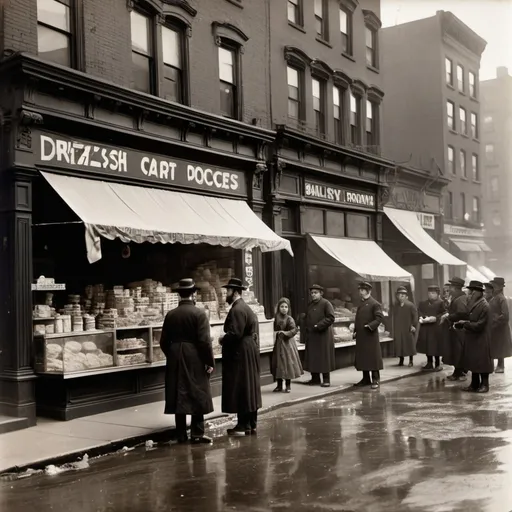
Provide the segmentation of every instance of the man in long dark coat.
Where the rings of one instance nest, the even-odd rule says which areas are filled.
[[[443,362],[455,367],[453,374],[447,377],[448,380],[456,381],[458,380],[462,381],[466,380],[465,371],[462,360],[464,351],[464,333],[460,330],[453,328],[454,323],[463,318],[467,311],[467,295],[461,290],[464,286],[464,280],[458,277],[454,277],[449,281],[450,285],[450,304],[447,313],[444,314],[442,319],[445,336],[447,337]]]
[[[318,285],[313,285],[310,289],[311,300],[308,307],[305,319],[305,358],[304,369],[310,372],[312,377],[307,384],[312,385],[320,385],[323,387],[330,387],[330,372],[335,370],[335,351],[334,336],[332,327],[335,317],[333,306],[329,301],[323,298],[324,288]],[[322,374],[323,382],[320,381],[320,374]]]
[[[404,357],[409,357],[409,367],[413,367],[413,357],[416,353],[415,342],[415,335],[418,324],[418,312],[416,307],[412,302],[408,300],[408,295],[406,287],[400,286],[396,291],[397,301],[393,308],[393,336],[394,340],[395,356],[399,357],[399,362],[398,366],[404,366]]]
[[[489,303],[490,309],[491,335],[491,353],[493,360],[497,359],[496,373],[504,373],[504,359],[512,356],[512,340],[509,321],[509,310],[507,302],[503,292],[505,285],[505,279],[500,277],[496,277],[490,282],[494,290],[493,297]]]
[[[242,291],[246,289],[241,280],[233,277],[225,287],[227,291],[226,301],[231,307],[224,324],[224,335],[220,341],[222,345],[222,411],[226,413],[237,413],[237,423],[235,427],[227,430],[228,435],[240,436],[256,434],[257,422],[257,410],[262,407],[260,376],[259,325],[257,316],[242,298]]]
[[[484,288],[482,283],[477,281],[471,281],[468,287],[469,293],[467,309],[466,313],[462,314],[463,318],[454,323],[455,329],[462,331],[465,337],[462,366],[472,372],[472,380],[470,385],[462,390],[471,392],[486,393],[489,391],[489,375],[494,369],[493,361],[491,357],[491,343],[490,336],[491,330],[489,314],[489,305],[483,296]]]
[[[215,365],[210,334],[210,325],[205,312],[195,306],[195,293],[197,289],[193,280],[188,278],[180,280],[178,289],[173,290],[180,294],[181,299],[177,308],[167,313],[161,334],[160,345],[167,359],[165,381],[165,414],[175,414],[177,436],[178,442],[185,442],[187,438],[186,415],[191,415],[191,441],[197,443],[211,443],[211,439],[204,435],[204,414],[214,411],[209,380],[209,375],[213,370]]]
[[[363,379],[355,385],[359,387],[371,385],[372,389],[378,389],[380,386],[380,370],[383,369],[383,363],[378,329],[383,320],[382,305],[371,296],[372,285],[367,282],[361,282],[359,286],[361,301],[356,314],[354,331],[353,336],[356,341],[355,355],[355,366],[357,370],[363,372]]]
[[[420,324],[417,346],[417,351],[427,355],[427,364],[421,369],[430,370],[441,371],[443,368],[441,364],[441,355],[443,347],[439,325],[442,317],[445,312],[445,303],[439,298],[440,290],[438,286],[428,286],[428,300],[420,302],[419,306]]]

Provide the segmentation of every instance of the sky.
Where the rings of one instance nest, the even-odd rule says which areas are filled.
[[[482,57],[480,73],[480,80],[496,78],[496,67],[501,66],[509,67],[509,73],[512,74],[512,0],[381,0],[381,17],[384,27],[391,26],[423,18],[434,16],[437,10],[450,11],[479,35],[487,41],[487,46]]]

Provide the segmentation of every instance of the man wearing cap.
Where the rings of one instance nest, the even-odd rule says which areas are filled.
[[[304,369],[311,372],[312,379],[306,383],[310,385],[320,385],[323,387],[330,387],[330,372],[335,370],[335,355],[334,336],[332,326],[335,320],[335,316],[333,307],[331,303],[323,297],[324,289],[319,285],[315,284],[309,289],[311,300],[309,304],[305,318],[305,354]],[[320,381],[320,373],[322,376],[323,382]]]
[[[167,313],[163,326],[160,341],[161,348],[167,358],[165,380],[165,414],[175,414],[177,437],[178,442],[187,442],[186,415],[191,415],[191,441],[195,443],[211,443],[211,439],[204,435],[204,414],[214,411],[210,386],[209,377],[215,366],[210,333],[210,325],[205,312],[195,306],[195,293],[197,289],[192,278],[181,279],[178,287],[173,290],[179,294],[181,299],[177,308]]]
[[[453,374],[448,377],[448,380],[456,381],[459,380],[466,380],[464,366],[463,368],[462,363],[464,348],[464,334],[461,330],[453,329],[454,323],[461,319],[467,312],[467,302],[468,298],[462,289],[465,283],[464,280],[458,277],[454,277],[449,281],[450,285],[450,293],[451,301],[447,312],[442,316],[442,323],[446,322],[448,328],[446,330],[447,341],[445,349],[446,353],[443,356],[443,363],[455,366]]]
[[[407,290],[404,286],[400,286],[397,290],[396,294],[397,298],[397,302],[393,308],[393,336],[394,340],[395,356],[399,357],[399,362],[398,366],[404,366],[404,357],[409,357],[409,367],[413,367],[413,357],[416,353],[415,346],[415,335],[418,324],[418,312],[416,306],[408,300],[408,294]]]
[[[354,331],[353,336],[356,341],[355,354],[355,366],[357,370],[363,372],[363,376],[362,380],[354,385],[360,387],[370,385],[372,389],[378,389],[380,386],[380,370],[383,369],[383,363],[378,329],[383,319],[382,309],[380,303],[371,296],[372,285],[368,282],[363,282],[359,284],[359,290],[361,301],[356,314]]]
[[[493,370],[493,361],[491,357],[490,323],[489,312],[489,306],[487,302],[483,297],[484,287],[482,283],[477,281],[471,281],[468,287],[469,294],[468,298],[467,311],[459,316],[463,317],[454,323],[454,329],[464,332],[465,338],[462,362],[462,367],[466,368],[472,372],[472,380],[470,385],[462,390],[471,392],[486,393],[489,391],[489,375]]]
[[[237,423],[235,427],[227,430],[228,435],[240,436],[256,434],[257,420],[257,411],[262,405],[261,394],[260,373],[259,328],[257,316],[242,298],[242,291],[246,289],[241,280],[233,277],[224,287],[227,291],[226,301],[231,307],[224,324],[224,336],[219,340],[222,346],[222,412],[229,413],[237,413]]]
[[[419,306],[420,324],[417,346],[418,352],[427,355],[427,364],[421,369],[440,371],[443,369],[441,362],[442,341],[439,327],[440,321],[445,312],[445,307],[444,303],[440,298],[440,287],[433,285],[428,287],[428,300],[420,302]]]
[[[493,296],[489,303],[490,309],[491,335],[491,353],[493,360],[497,359],[496,373],[504,373],[504,359],[512,356],[512,339],[510,329],[508,304],[503,292],[505,285],[505,280],[501,277],[495,277],[491,282],[494,291]]]

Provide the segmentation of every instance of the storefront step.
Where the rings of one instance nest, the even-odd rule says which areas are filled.
[[[16,418],[4,415],[0,415],[0,434],[11,432],[27,428],[30,426],[28,418]]]

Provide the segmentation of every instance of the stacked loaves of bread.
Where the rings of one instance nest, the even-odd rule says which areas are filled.
[[[112,355],[105,353],[92,341],[68,341],[62,346],[56,343],[48,343],[46,346],[47,371],[52,372],[61,372],[65,369],[66,372],[72,372],[104,367],[113,366],[113,359]]]

